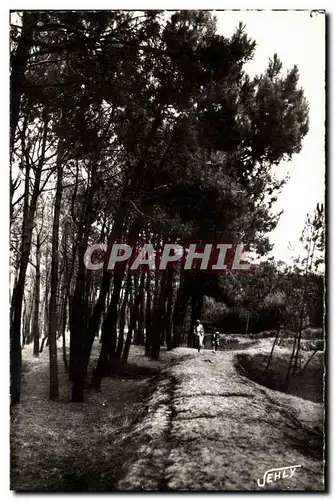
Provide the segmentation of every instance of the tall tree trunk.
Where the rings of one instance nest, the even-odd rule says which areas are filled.
[[[308,273],[309,263],[311,266],[309,260],[311,256],[311,261],[313,261],[313,258],[314,248],[310,257],[311,242],[310,243],[307,258],[306,268],[305,272],[304,281],[304,285],[303,294],[300,313],[298,330],[297,343],[297,347],[295,355],[294,363],[293,368],[293,374],[295,374],[297,370],[301,340],[302,334],[304,315],[305,309],[305,305],[307,293],[307,283]],[[315,241],[314,244],[315,246]]]
[[[174,307],[173,318],[173,347],[177,347],[181,345],[182,339],[182,329],[186,314],[189,299],[185,284],[184,272],[181,270],[180,277],[180,285],[178,290]]]
[[[27,315],[26,311],[27,309],[26,302],[24,299],[24,306],[22,318],[22,349],[26,344],[25,334],[26,328],[26,319]]]
[[[75,369],[72,375],[73,384],[72,393],[72,401],[80,402],[84,400],[84,385],[87,372],[87,368],[96,331],[100,323],[101,316],[109,286],[110,274],[106,268],[108,262],[106,259],[104,268],[102,284],[100,291],[99,297],[94,307],[93,313],[90,320],[88,329],[82,328],[83,339],[78,350],[78,359],[75,365]],[[125,223],[129,212],[129,194],[134,188],[138,187],[138,180],[142,177],[148,153],[148,148],[158,129],[162,121],[162,115],[161,110],[157,110],[157,114],[152,122],[150,130],[143,144],[143,153],[132,172],[131,179],[124,186],[124,191],[121,197],[121,202],[118,210],[115,216],[115,222],[111,233],[108,239],[108,245],[106,255],[107,260],[113,244],[123,236]],[[71,314],[71,334],[78,335],[78,329],[76,325],[77,318],[80,313],[80,304],[82,295],[81,284],[78,288],[74,295],[74,313]],[[111,335],[116,335],[114,328],[114,322],[116,331],[117,317],[114,310],[115,317],[112,318]],[[116,313],[118,300],[112,298],[113,306],[113,311],[116,304]],[[92,173],[92,187],[97,180],[93,181],[95,174]],[[114,296],[120,296],[116,292]]]
[[[65,227],[63,233],[62,242],[64,250],[63,261],[63,276],[61,288],[61,296],[63,297],[60,318],[60,325],[59,327],[60,331],[60,335],[62,338],[62,351],[64,367],[66,373],[68,373],[69,369],[66,350],[66,330],[68,314],[68,309],[70,293],[70,286],[75,256],[75,252],[73,248],[70,264],[70,268],[66,253],[68,246],[68,226],[65,222]]]
[[[166,333],[165,331],[167,351],[172,350],[172,335],[171,337],[172,329],[172,316],[173,294],[173,276],[174,272],[173,268],[168,268],[167,277],[167,298],[166,321],[165,320]]]
[[[155,275],[154,289],[153,300],[153,309],[156,309],[158,305],[159,300],[160,284],[160,277],[161,273],[159,269],[156,268],[154,273]]]
[[[301,307],[300,311],[298,329],[294,339],[294,342],[292,351],[286,376],[285,381],[285,390],[288,390],[291,371],[292,370],[293,374],[296,372],[297,368],[300,345],[302,333],[303,321],[307,288],[307,279],[309,264],[310,255],[312,242],[309,241],[306,263],[304,278],[304,286]]]
[[[160,345],[162,348],[165,344],[166,325],[166,307],[165,304],[162,312],[160,330]]]
[[[167,271],[165,270],[162,275],[161,279],[159,296],[156,308],[154,309],[152,317],[150,338],[151,340],[151,357],[156,360],[159,358],[160,350],[160,341],[162,332],[164,328],[164,316],[165,304],[167,296]]]
[[[40,349],[40,353],[44,352],[43,351],[44,345],[48,337],[48,329],[49,319],[48,321],[49,313],[48,309],[49,307],[49,285],[48,260],[47,253],[46,251],[45,258],[45,269],[46,267],[45,283],[44,308],[43,334],[43,336]]]
[[[31,323],[33,304],[32,305],[33,299],[32,301],[33,297],[29,297],[29,298],[25,300],[25,307],[23,317],[23,322],[22,327],[23,333],[22,338],[23,345],[28,345],[31,341]]]
[[[18,276],[18,272],[19,260],[18,258],[17,266],[15,270],[15,276],[13,286],[12,288],[11,303],[13,299],[13,292],[17,286]],[[11,307],[10,314],[10,324],[12,323],[13,319],[13,312],[14,312],[12,308]]]
[[[40,240],[40,236],[41,235],[37,234],[36,251],[36,268],[35,291],[35,303],[34,308],[33,331],[33,337],[34,341],[33,354],[35,357],[39,357],[39,340],[40,336],[39,325],[39,317],[40,295],[40,246],[41,248]]]
[[[277,343],[280,332],[279,328],[276,333],[276,334],[272,347],[268,360],[266,367],[264,371],[264,375],[266,376],[268,372],[271,362],[276,343]]]
[[[135,296],[136,298],[139,292],[139,282],[141,270],[137,270],[134,275],[134,290]],[[133,344],[136,345],[140,345],[139,332],[138,326],[136,321],[134,325],[134,337]],[[137,316],[138,318],[138,313]]]
[[[140,298],[140,293],[136,293],[138,294],[134,297],[134,301],[132,306],[130,310],[130,320],[126,339],[123,352],[122,355],[122,363],[126,363],[128,359],[130,348],[134,330],[138,319],[139,306],[141,297]]]
[[[113,291],[110,303],[108,307],[107,314],[102,327],[102,341],[100,355],[97,367],[95,372],[96,376],[103,377],[108,367],[109,359],[115,357],[117,338],[117,318],[118,306],[120,295],[124,274],[124,269],[119,269],[114,271]]]
[[[87,246],[89,230],[93,219],[92,207],[94,194],[96,190],[97,184],[96,162],[92,160],[91,167],[92,165],[91,181],[86,190],[85,201],[83,205],[81,215],[76,246],[78,250],[78,270],[74,292],[71,305],[70,318],[70,355],[69,378],[73,382],[72,391],[72,402],[82,402],[84,397],[84,384],[86,376],[87,365],[84,360],[84,355],[88,340],[88,326],[84,319],[87,315],[87,311],[85,310],[88,305],[85,301],[85,284],[87,271],[84,258]],[[107,293],[109,285],[109,274],[107,277],[107,284],[103,279],[99,299],[102,293]],[[103,308],[105,295],[102,302],[98,299],[96,306],[100,307],[97,319],[97,328],[99,324],[101,313]],[[93,345],[95,333],[92,340]]]
[[[29,163],[27,166],[26,172],[24,209],[22,233],[21,252],[19,275],[16,288],[13,292],[10,316],[13,318],[10,328],[10,358],[11,374],[10,378],[11,384],[11,405],[17,404],[20,400],[21,370],[21,328],[22,306],[27,268],[30,254],[33,226],[40,186],[41,174],[45,156],[46,146],[48,118],[44,110],[43,115],[44,126],[40,158],[39,163],[35,169],[35,176],[32,196],[29,204]]]
[[[68,373],[69,369],[67,358],[66,349],[66,331],[67,313],[67,309],[68,301],[69,297],[68,290],[65,296],[65,301],[63,311],[62,324],[61,328],[62,340],[62,349],[64,366],[65,372]]]
[[[151,305],[152,301],[151,284],[151,272],[149,268],[147,269],[146,290],[146,302],[145,325],[146,332],[145,343],[145,354],[146,356],[150,356],[151,346],[151,340],[150,336],[151,332]]]
[[[98,336],[100,330],[100,343],[102,343],[102,327],[107,316],[108,309],[111,299],[111,289],[109,288],[105,301],[105,303],[103,309],[101,321],[98,329],[97,330]]]
[[[33,339],[32,323],[33,323],[34,304],[35,302],[35,291],[34,288],[30,299],[29,300],[28,318],[27,325],[26,336],[27,342],[28,344],[32,343]]]
[[[81,343],[77,346],[76,361],[74,364],[74,372],[72,376],[73,383],[72,396],[72,401],[81,403],[84,399],[84,387],[90,355],[95,336],[101,320],[101,315],[103,310],[106,297],[110,287],[110,272],[106,269],[104,269],[102,282],[98,299],[94,307],[92,315],[89,321],[88,329],[82,324],[81,338]],[[105,264],[107,265],[109,252],[112,247],[113,243],[121,237],[123,232],[123,227],[127,212],[126,203],[122,202],[119,212],[116,215],[115,223],[111,234],[109,238]],[[75,314],[71,314],[71,334],[76,331],[76,335],[80,334],[77,328],[76,319],[80,313],[81,297],[80,287],[77,286],[76,299],[73,303],[76,305]],[[83,261],[85,248],[84,246],[81,259]],[[71,369],[71,357],[70,359],[70,371]]]
[[[126,314],[126,309],[128,305],[128,299],[131,287],[132,279],[132,274],[129,268],[127,279],[124,296],[122,304],[120,311],[119,332],[118,342],[116,352],[116,358],[120,358],[122,353],[124,342],[124,333]]]
[[[138,326],[138,335],[139,343],[140,345],[144,345],[144,333],[145,311],[145,296],[144,292],[145,284],[145,271],[144,267],[142,267],[141,272],[140,287],[139,291],[140,297],[139,301]]]
[[[63,187],[62,186],[62,174],[63,170],[62,165],[62,158],[63,148],[62,139],[60,138],[58,146],[57,169],[57,177],[55,201],[52,237],[51,279],[50,294],[49,317],[49,330],[48,334],[49,342],[49,367],[50,371],[49,400],[57,400],[59,395],[58,380],[57,349],[57,293],[58,287],[59,249],[59,225],[61,204]]]
[[[122,305],[124,301],[124,300],[126,285],[127,279],[126,281],[122,287],[120,294],[120,296],[117,313],[117,328],[119,332],[120,325],[120,321]]]
[[[126,266],[126,262],[124,260],[119,266],[114,268],[114,273],[113,290],[110,304],[109,305],[106,317],[103,323],[102,332],[102,343],[99,358],[92,381],[91,386],[96,388],[100,388],[102,378],[108,372],[109,364],[116,355],[117,330],[118,306],[122,284],[124,278]],[[130,229],[128,239],[128,243],[131,247],[135,244],[139,230],[140,219],[136,219],[133,223]]]
[[[100,148],[98,148],[95,156],[91,162],[91,178],[86,190],[85,201],[82,208],[76,245],[76,249],[78,249],[79,265],[75,286],[70,309],[70,355],[69,378],[73,382],[72,391],[72,402],[82,402],[84,399],[84,386],[88,363],[97,328],[99,327],[101,315],[104,306],[105,298],[109,288],[110,275],[104,269],[102,284],[98,298],[88,324],[84,320],[87,315],[88,303],[85,299],[85,292],[86,268],[84,258],[88,241],[89,232],[94,218],[93,203],[94,196],[97,188],[97,166],[101,152]],[[118,227],[121,219],[121,228],[123,224],[123,218],[116,214],[116,223],[113,225]],[[109,130],[113,116],[111,112],[105,131]],[[78,176],[77,174],[75,192],[77,192]],[[75,200],[75,196],[72,200],[72,208],[73,208]]]

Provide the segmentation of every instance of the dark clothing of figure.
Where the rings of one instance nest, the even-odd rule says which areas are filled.
[[[212,349],[213,351],[217,351],[218,350],[219,342],[219,333],[215,332],[212,334],[211,341],[212,345]]]

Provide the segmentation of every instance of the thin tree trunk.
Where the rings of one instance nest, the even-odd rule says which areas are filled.
[[[26,319],[27,315],[26,311],[27,307],[26,305],[26,301],[24,298],[24,308],[22,318],[22,349],[26,344],[25,334],[26,328]]]
[[[49,315],[48,311],[49,305],[49,289],[48,285],[49,281],[49,273],[46,271],[45,282],[45,287],[44,308],[44,326],[43,324],[44,331],[40,349],[40,353],[44,352],[43,351],[44,345],[48,337],[48,326],[49,322],[48,319]],[[47,271],[48,267],[48,263],[47,252],[46,254],[45,263],[46,269]]]
[[[43,115],[44,126],[40,158],[39,163],[35,169],[35,178],[32,196],[29,205],[29,172],[30,168],[28,163],[26,171],[25,194],[24,210],[22,234],[21,255],[19,274],[17,285],[13,293],[11,308],[12,310],[10,315],[13,319],[10,329],[10,341],[11,389],[11,405],[19,404],[20,398],[21,374],[21,328],[22,306],[26,275],[30,252],[34,218],[36,211],[37,199],[39,194],[41,174],[45,156],[48,119],[45,111]]]
[[[35,291],[35,303],[34,308],[33,331],[33,336],[34,342],[33,355],[38,358],[39,355],[39,340],[40,336],[39,325],[39,317],[40,295],[40,247],[41,247],[39,234],[37,234],[36,251],[36,268]]]
[[[160,345],[162,348],[165,344],[166,323],[166,309],[165,304],[162,312],[160,330]]]
[[[22,327],[23,333],[22,338],[23,336],[23,345],[29,345],[29,344],[31,340],[31,329],[32,305],[32,301],[30,297],[25,301],[25,307],[24,311],[23,318],[24,319]]]
[[[309,260],[311,255],[311,262],[313,261],[313,253],[311,254],[311,239],[309,242],[307,257],[306,260],[306,265],[304,277],[304,285],[302,301],[299,322],[297,340],[297,345],[294,362],[293,369],[293,374],[295,374],[297,369],[298,359],[300,349],[300,345],[302,333],[303,323],[303,319],[305,307],[305,303],[307,291],[307,280],[309,265]],[[314,246],[313,251],[314,253]],[[293,365],[293,359],[292,362]]]
[[[180,284],[179,288],[177,292],[173,315],[173,347],[177,347],[181,345],[182,339],[182,329],[187,309],[189,299],[185,284],[185,279],[182,271],[181,270]]]
[[[122,355],[122,362],[125,363],[127,362],[129,354],[132,338],[138,316],[140,300],[141,298],[140,293],[139,293],[135,296],[133,306],[131,307],[130,316],[130,321],[126,339],[123,352]]]
[[[154,292],[153,299],[153,309],[156,309],[157,306],[159,301],[159,296],[160,286],[159,288],[160,282],[160,273],[159,269],[156,269],[155,272]]]
[[[245,335],[249,334],[248,333],[249,325],[250,316],[250,313],[248,313],[247,318],[246,326]]]
[[[315,349],[312,353],[312,354],[307,361],[302,369],[300,370],[299,375],[300,375],[304,372],[314,356],[318,350],[319,349]]]
[[[134,290],[135,296],[136,298],[139,292],[139,282],[141,270],[137,270],[137,272],[135,272],[134,279]],[[134,327],[134,339],[133,344],[136,345],[140,345],[139,332],[138,326],[137,322],[135,322]],[[138,313],[137,316],[138,318]]]
[[[65,223],[62,240],[62,245],[64,249],[63,260],[63,276],[61,290],[61,294],[63,298],[60,317],[60,324],[59,328],[62,339],[62,353],[65,372],[68,373],[69,369],[66,350],[66,330],[68,313],[68,309],[70,293],[70,285],[75,255],[74,250],[72,254],[71,265],[71,269],[69,269],[68,261],[67,257],[68,233],[68,227],[66,221]]]
[[[139,288],[140,300],[139,306],[138,323],[138,329],[139,343],[140,345],[144,345],[144,334],[145,312],[145,295],[144,291],[145,285],[145,271],[144,266],[141,271],[140,290]]]
[[[100,388],[102,378],[108,373],[109,365],[113,357],[116,357],[117,339],[117,316],[118,306],[126,264],[124,263],[119,268],[114,270],[113,290],[111,299],[102,328],[101,347],[99,358],[91,383],[91,387]]]
[[[66,348],[66,330],[67,310],[67,306],[69,297],[68,290],[65,296],[65,300],[63,312],[62,323],[61,329],[62,337],[62,348],[64,367],[64,368],[67,374],[69,370],[69,368],[67,359]]]
[[[55,200],[53,226],[52,237],[51,279],[49,314],[49,330],[48,334],[49,342],[49,371],[50,375],[49,398],[51,400],[57,400],[59,395],[58,380],[57,347],[57,292],[58,288],[59,248],[59,225],[62,194],[62,175],[63,169],[61,164],[62,160],[61,156],[63,151],[62,139],[60,139],[58,146],[57,169],[57,179]]]
[[[167,276],[167,298],[166,321],[166,339],[167,351],[172,350],[172,316],[173,294],[173,268],[169,268]]]
[[[285,379],[284,387],[286,391],[288,390],[289,386],[291,371],[293,364],[294,357],[296,348],[298,333],[297,331],[294,338],[294,341],[292,350],[289,363],[288,368]]]
[[[266,376],[269,369],[273,354],[275,346],[277,342],[279,335],[280,331],[278,328],[272,347],[271,352],[268,359],[267,365],[264,372],[264,376],[265,374]]]
[[[151,286],[151,272],[149,268],[147,269],[146,290],[146,302],[145,325],[146,332],[145,343],[145,354],[146,356],[150,356],[151,346],[151,340],[150,336],[151,332],[151,305],[152,301]]]
[[[18,267],[16,267],[15,271],[15,275],[14,282],[12,290],[11,301],[12,303],[13,297],[13,292],[17,286],[18,276]],[[10,324],[12,323],[13,319],[13,311],[11,307],[10,314]],[[19,262],[18,260],[17,266],[19,266]]]
[[[151,326],[151,332],[150,336],[151,340],[151,357],[156,360],[159,358],[160,350],[160,344],[161,334],[164,328],[163,320],[165,305],[167,294],[167,287],[166,285],[167,281],[166,277],[167,271],[165,270],[162,275],[160,289],[159,298],[156,307],[153,312],[153,316]]]
[[[31,297],[29,301],[28,318],[28,320],[26,324],[27,325],[26,336],[27,342],[25,343],[29,344],[32,343],[33,339],[32,325],[33,321],[34,306],[35,300],[35,293],[34,288]]]
[[[126,309],[128,305],[128,299],[131,287],[132,278],[132,274],[129,268],[128,273],[127,280],[125,290],[123,301],[120,311],[119,334],[117,347],[116,352],[116,358],[120,358],[122,353],[124,342],[124,333],[126,314]]]

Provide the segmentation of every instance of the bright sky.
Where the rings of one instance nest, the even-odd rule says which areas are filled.
[[[313,212],[317,202],[323,202],[325,193],[325,78],[325,16],[321,14],[310,16],[310,11],[242,11],[217,11],[215,14],[218,20],[218,32],[229,37],[241,21],[246,27],[245,31],[257,44],[254,58],[248,66],[248,71],[251,75],[263,72],[273,54],[277,53],[283,64],[283,70],[290,69],[296,63],[300,74],[300,86],[304,89],[310,108],[310,130],[304,141],[301,153],[294,156],[291,162],[282,164],[275,169],[277,177],[282,178],[289,172],[290,179],[282,191],[275,208],[276,212],[284,210],[277,227],[270,235],[270,239],[274,246],[273,254],[276,259],[287,261],[301,252],[301,245],[299,241],[307,213]]]

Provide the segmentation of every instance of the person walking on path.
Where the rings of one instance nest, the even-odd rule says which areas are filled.
[[[194,332],[196,339],[196,346],[198,350],[198,353],[201,353],[201,348],[203,347],[204,343],[204,328],[202,324],[201,325],[200,320],[197,320],[194,328]]]
[[[219,344],[219,332],[217,329],[216,331],[212,333],[211,341],[212,343],[212,352],[215,353],[217,352]]]

